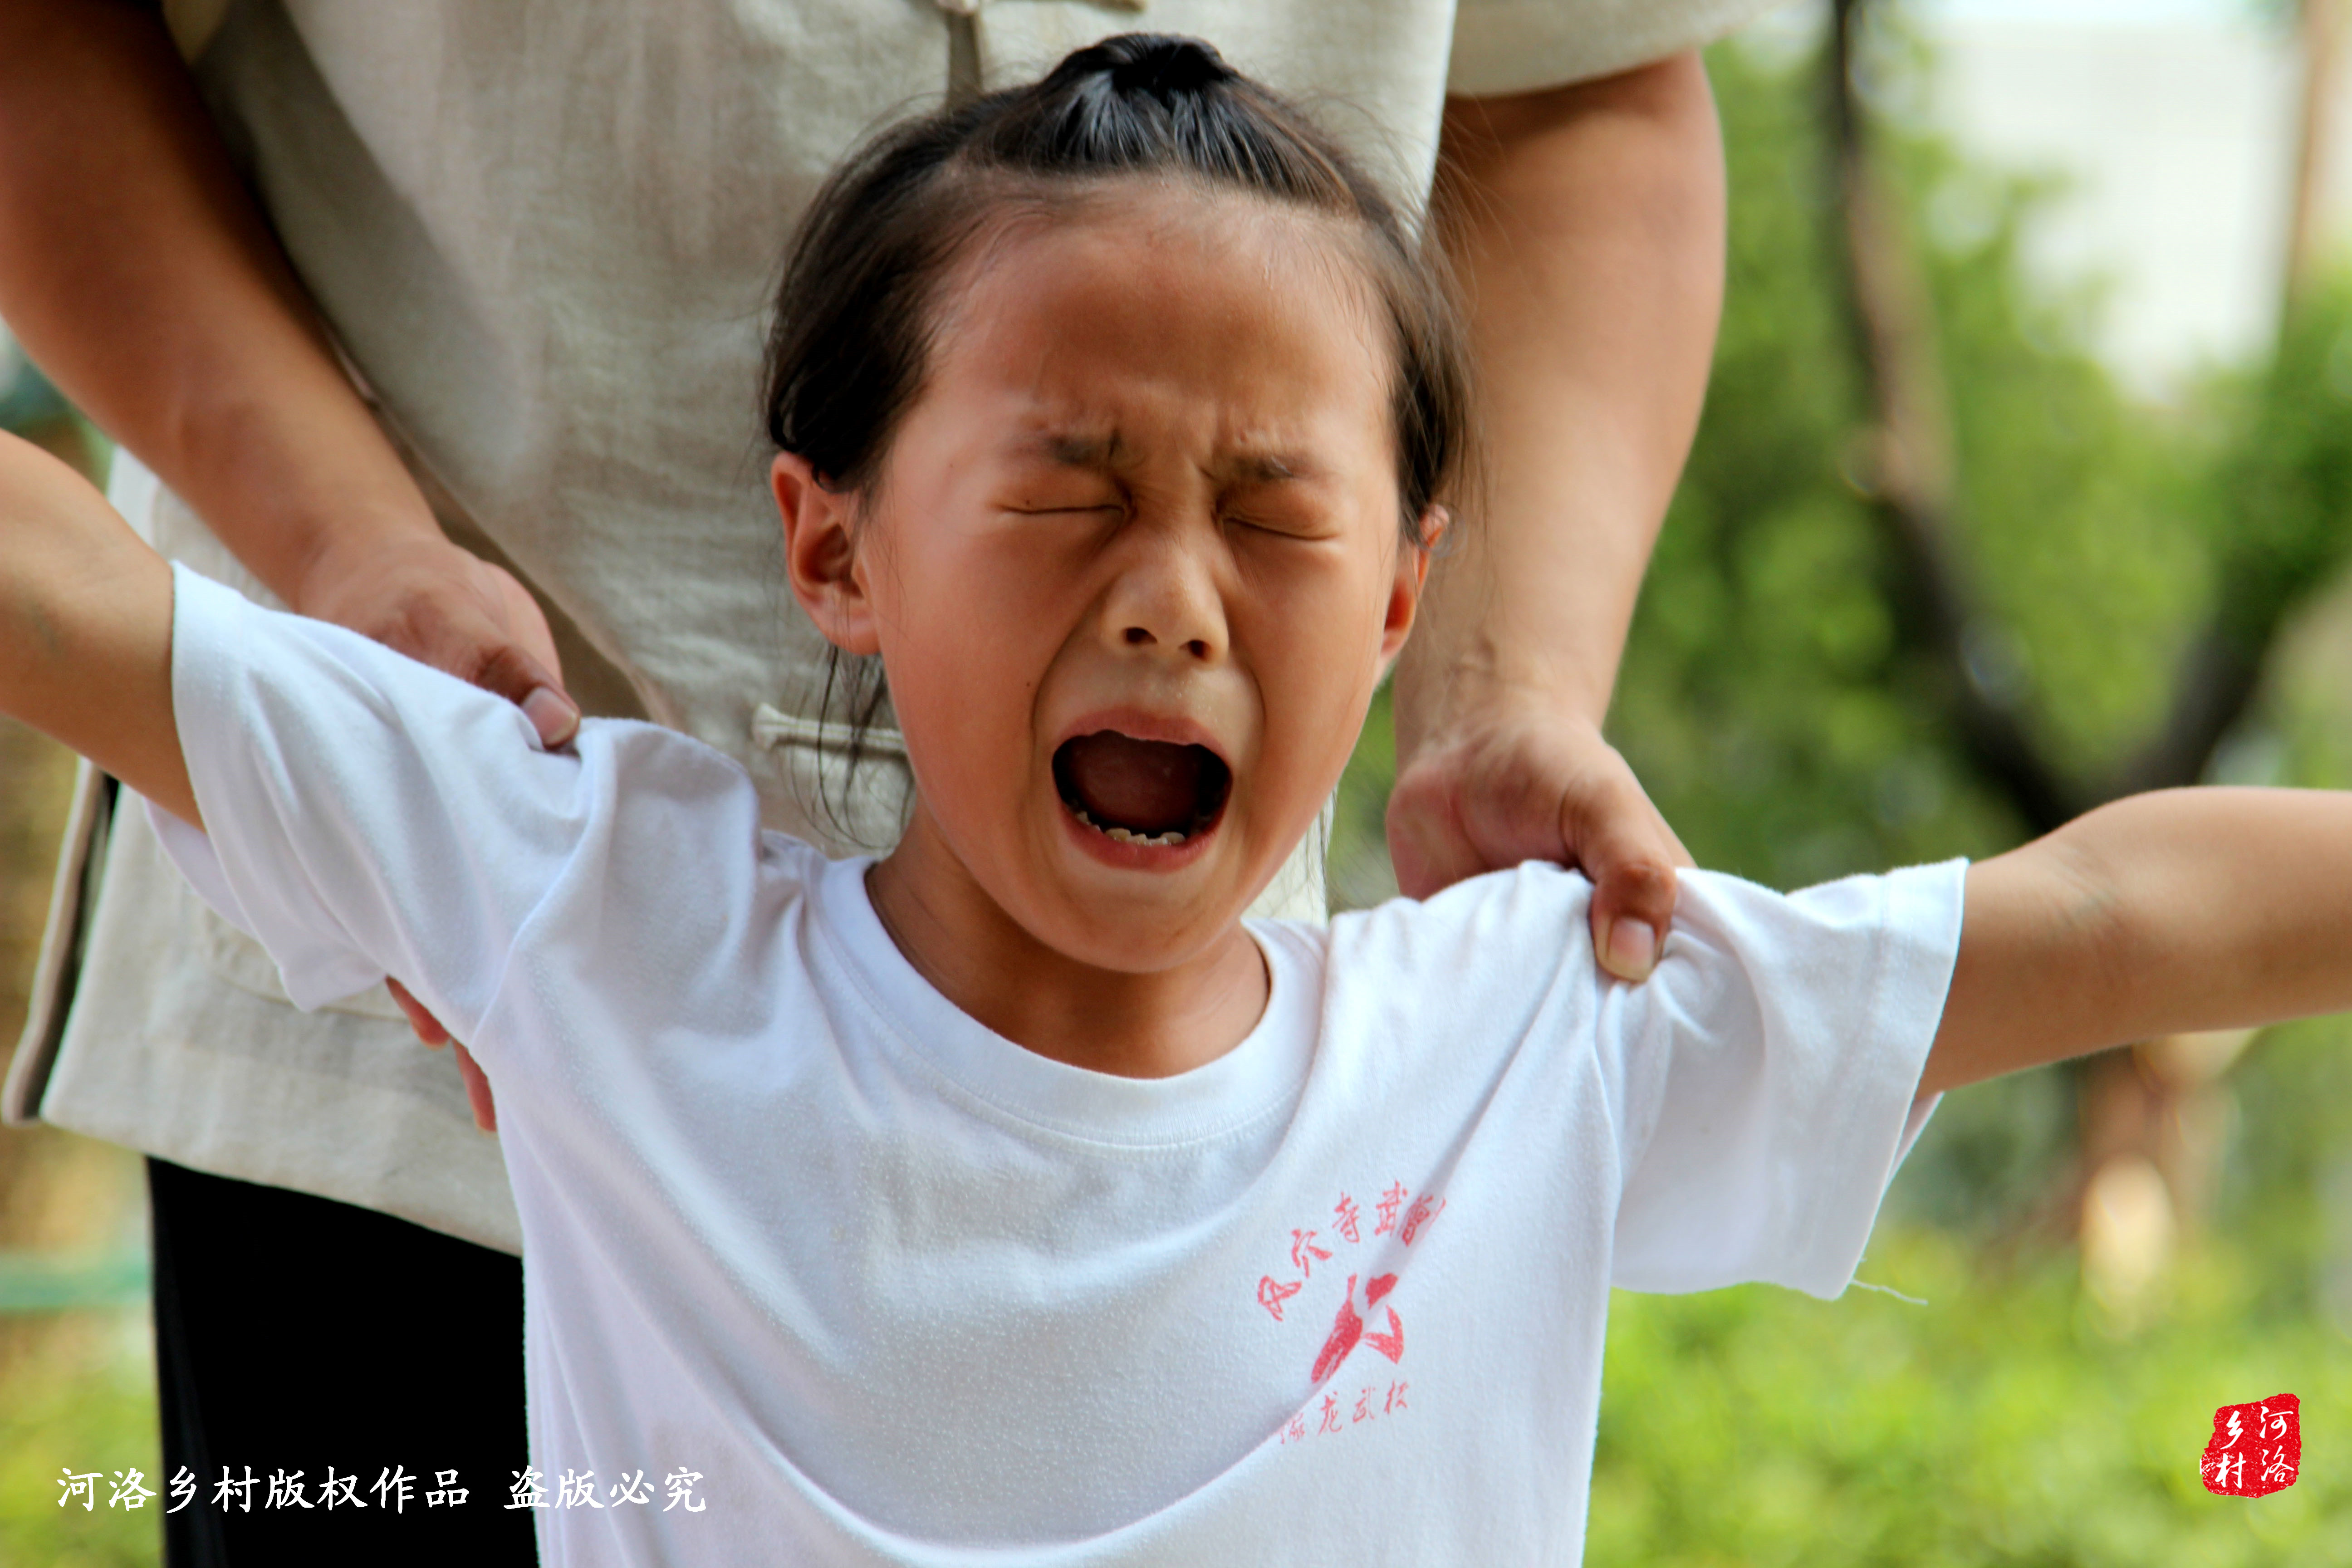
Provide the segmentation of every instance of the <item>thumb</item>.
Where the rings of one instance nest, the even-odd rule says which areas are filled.
[[[1638,862],[1620,864],[1600,876],[1589,912],[1595,952],[1602,967],[1616,977],[1636,984],[1646,979],[1654,970],[1670,929],[1676,895],[1675,873],[1672,866]]]
[[[1688,854],[1636,784],[1603,791],[1564,826],[1571,852],[1595,888],[1589,914],[1595,953],[1603,969],[1621,979],[1638,984],[1653,972],[1669,932],[1676,899],[1676,866],[1691,864]]]
[[[510,643],[499,646],[486,656],[472,677],[472,683],[514,702],[530,718],[543,745],[552,747],[562,745],[577,732],[581,716],[578,706],[562,689],[560,679],[546,670],[533,657]]]

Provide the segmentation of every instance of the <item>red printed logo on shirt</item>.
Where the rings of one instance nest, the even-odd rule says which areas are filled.
[[[1318,1279],[1335,1278],[1332,1269],[1317,1274],[1317,1263],[1352,1261],[1356,1252],[1370,1247],[1372,1262],[1386,1247],[1410,1247],[1423,1239],[1445,1207],[1445,1198],[1430,1191],[1415,1194],[1400,1182],[1377,1194],[1369,1216],[1353,1194],[1342,1192],[1318,1226],[1297,1226],[1289,1232],[1286,1268],[1258,1277],[1255,1301],[1276,1324],[1295,1321],[1287,1308],[1316,1311],[1314,1294],[1294,1303],[1304,1293],[1328,1290]],[[1407,1340],[1402,1313],[1389,1299],[1400,1284],[1397,1271],[1369,1273],[1360,1269],[1347,1274],[1328,1328],[1310,1363],[1309,1383],[1318,1387],[1334,1379],[1359,1347],[1367,1347],[1392,1366],[1401,1367]],[[1351,1392],[1328,1388],[1288,1422],[1280,1439],[1286,1445],[1321,1436],[1336,1436],[1357,1425],[1391,1416],[1407,1408],[1408,1383],[1386,1377]]]
[[[1369,1342],[1392,1362],[1400,1362],[1402,1352],[1402,1329],[1393,1306],[1388,1309],[1389,1334],[1367,1333],[1362,1317],[1355,1310],[1354,1299],[1357,1276],[1348,1278],[1348,1292],[1341,1301],[1332,1328],[1310,1372],[1310,1381],[1320,1384],[1360,1342]],[[1395,1285],[1395,1275],[1381,1275],[1367,1287],[1367,1308]]]
[[[2200,1466],[2206,1489],[2220,1495],[2261,1497],[2293,1485],[2300,1473],[2301,1444],[2298,1397],[2289,1393],[2252,1404],[2222,1406],[2215,1411],[2212,1434]]]

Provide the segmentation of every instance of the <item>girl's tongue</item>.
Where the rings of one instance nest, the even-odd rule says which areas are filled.
[[[1139,835],[1194,830],[1222,805],[1227,773],[1223,763],[1205,747],[1139,740],[1107,730],[1074,739],[1058,749],[1054,761],[1055,780],[1065,802],[1080,809],[1098,828],[1122,827]]]

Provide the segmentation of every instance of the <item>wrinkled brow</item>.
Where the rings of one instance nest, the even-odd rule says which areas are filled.
[[[1059,466],[1098,471],[1113,468],[1127,454],[1127,447],[1117,433],[1085,435],[1058,432],[1046,432],[1030,436],[1018,443],[1017,450],[1026,455],[1038,457]]]
[[[1021,441],[1019,450],[1061,466],[1096,472],[1113,470],[1129,456],[1129,447],[1116,432],[1103,434],[1042,433]],[[1282,450],[1246,450],[1225,455],[1210,467],[1212,477],[1229,482],[1265,484],[1291,481],[1311,482],[1324,476],[1323,466],[1302,454]]]

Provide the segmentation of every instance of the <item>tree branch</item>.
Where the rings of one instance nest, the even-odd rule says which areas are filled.
[[[1925,284],[1912,262],[1897,216],[1873,165],[1865,121],[1853,82],[1853,58],[1866,12],[1865,0],[1835,0],[1828,56],[1830,149],[1840,216],[1846,323],[1873,411],[1871,502],[1895,555],[1910,610],[1905,631],[1938,668],[1968,754],[1979,769],[2002,788],[2034,832],[2047,831],[2077,813],[2076,795],[2036,743],[2015,697],[1988,672],[1982,652],[1992,626],[1952,542],[1955,486],[1950,426]]]

